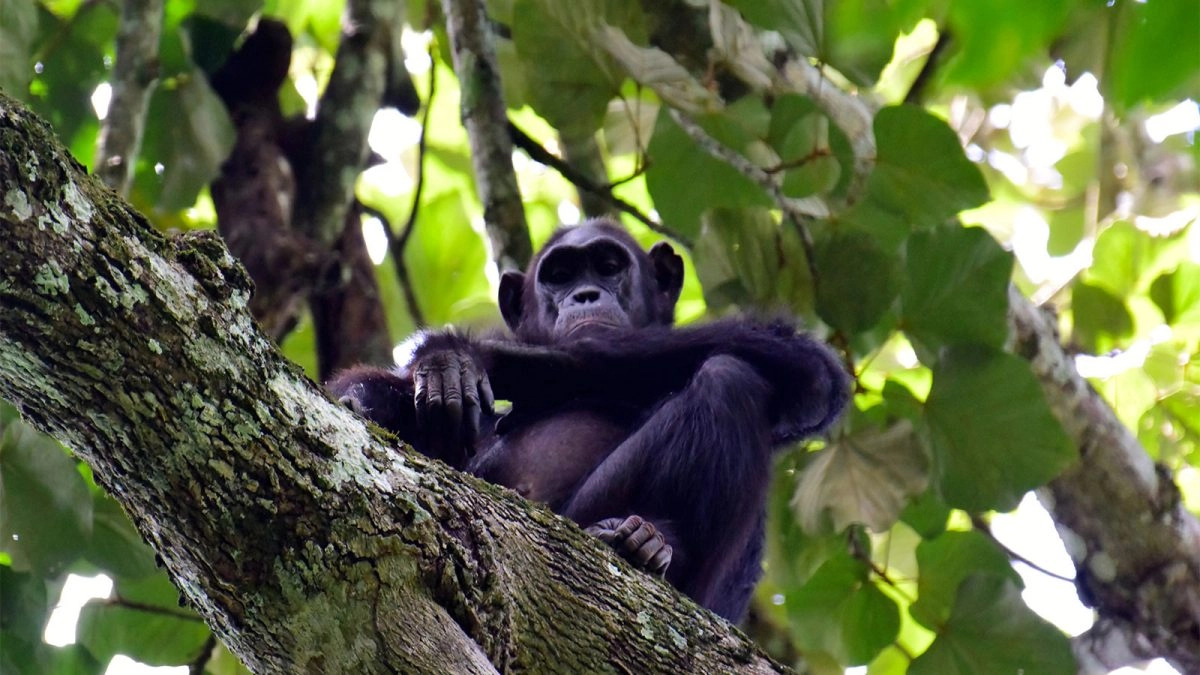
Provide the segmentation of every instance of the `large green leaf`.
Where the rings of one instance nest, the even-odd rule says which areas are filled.
[[[717,208],[705,212],[700,233],[693,250],[694,263],[709,307],[716,310],[732,305],[770,309],[787,308],[796,313],[804,313],[812,307],[811,279],[798,235],[788,226],[780,226],[768,210],[760,208],[737,209]]]
[[[1035,673],[1039,675],[1072,674],[1077,670],[1068,639],[1056,628],[1034,614],[1022,601],[1019,588],[1011,579],[987,573],[975,573],[968,577],[959,588],[951,615],[928,650],[914,661],[908,671],[909,675],[993,675],[999,673]]]
[[[1111,32],[1113,40],[1103,73],[1102,88],[1107,100],[1112,100],[1119,110],[1147,101],[1157,101],[1174,96],[1195,96],[1200,82],[1200,3],[1189,0],[1157,0],[1153,2],[1119,2],[1119,27]]]
[[[873,327],[893,303],[901,286],[900,263],[898,256],[881,248],[874,237],[858,230],[838,230],[817,242],[814,252],[817,271],[816,296],[816,309],[821,318],[832,326],[850,336]]]
[[[598,31],[605,25],[617,28],[636,45],[646,44],[645,20],[636,0],[578,0],[566,3],[555,0],[517,0],[513,3],[512,38],[530,86],[526,94],[534,109],[556,127],[580,135],[598,129],[603,121],[607,103],[619,90],[625,72],[609,54]],[[466,82],[463,96],[469,96],[472,84]]]
[[[977,531],[948,531],[935,538],[921,542],[917,547],[916,554],[919,568],[918,597],[909,609],[913,618],[931,630],[937,631],[950,616],[956,594],[963,580],[975,572],[984,572],[1011,580],[1020,589],[1024,583],[1011,565],[1006,555],[990,540]]]
[[[843,665],[866,664],[895,639],[900,627],[899,611],[895,603],[870,582],[868,565],[845,554],[828,560],[799,591],[786,595],[786,606],[791,628],[799,646],[804,649],[829,654]]]
[[[0,435],[0,550],[9,554],[20,567],[27,567],[46,576],[53,576],[81,554],[92,532],[92,497],[83,478],[75,467],[75,462],[57,442],[18,421],[7,423]]]
[[[834,67],[857,84],[871,85],[891,58],[893,45],[899,32],[899,23],[891,3],[883,0],[854,0],[835,2],[820,0],[730,0],[727,4],[736,7],[747,20],[761,28],[781,33],[792,47],[805,56],[816,58]]]
[[[134,579],[144,577],[157,571],[153,550],[146,544],[117,501],[99,491],[94,494],[93,523],[93,532],[85,553],[86,559],[114,576]]]
[[[414,281],[414,290],[425,319],[433,325],[448,323],[477,323],[483,318],[493,319],[496,315],[494,297],[482,272],[487,264],[487,254],[482,240],[471,226],[462,195],[456,192],[446,192],[424,202],[412,236],[405,251],[405,259],[410,279]],[[437,280],[437,283],[422,283],[421,280]]]
[[[139,606],[134,608],[103,600],[94,600],[83,607],[76,629],[78,641],[104,663],[119,652],[148,665],[179,665],[192,662],[202,650],[211,632],[192,611],[178,607],[178,592],[164,575],[154,575],[135,583],[119,583],[114,592],[116,598]]]
[[[1104,353],[1114,349],[1133,334],[1133,318],[1123,300],[1102,287],[1079,281],[1072,287],[1071,298],[1071,308],[1074,321],[1072,338],[1090,353]]]
[[[33,75],[31,56],[32,43],[37,34],[38,16],[38,6],[34,2],[21,1],[0,3],[0,89],[22,98]]]
[[[1015,3],[1010,0],[973,0],[969,2],[949,2],[948,20],[954,56],[948,62],[945,75],[948,82],[958,85],[984,87],[998,83],[1010,77],[1035,57],[1044,54],[1051,40],[1058,37],[1074,3],[1031,0]]]
[[[1181,329],[1190,333],[1200,331],[1200,264],[1192,263],[1183,263],[1176,270],[1158,277],[1150,286],[1150,296],[1162,312],[1167,323],[1177,330]]]
[[[907,280],[901,295],[902,326],[909,337],[917,346],[930,352],[947,345],[973,343],[999,348],[1004,344],[1007,334],[1008,284],[1012,268],[1012,257],[983,229],[945,225],[926,232],[914,233],[907,242],[906,276]]]
[[[802,525],[810,532],[818,531],[827,513],[836,532],[854,523],[863,523],[876,532],[884,532],[894,524],[909,498],[921,493],[928,483],[928,458],[925,449],[908,421],[904,420],[885,430],[868,429],[841,438],[821,451],[816,459],[805,468],[796,489],[793,506]]]
[[[782,189],[787,196],[799,197],[828,192],[837,184],[841,174],[841,167],[832,147],[833,138],[838,132],[824,115],[819,113],[812,99],[794,94],[788,94],[776,99],[771,106],[771,118],[766,140],[780,157],[779,168],[784,169]]]
[[[978,206],[988,200],[988,188],[978,167],[966,158],[957,136],[944,121],[918,107],[904,105],[883,108],[875,117],[874,130],[877,146],[877,164],[869,180],[869,198],[885,211],[903,215],[911,227],[925,227],[943,222],[961,210]]]
[[[141,200],[167,212],[185,208],[194,204],[199,193],[218,174],[220,167],[232,148],[236,134],[224,105],[198,70],[163,84],[152,95],[143,145],[135,176],[135,187]]]
[[[1044,396],[1027,363],[1017,356],[974,346],[954,346],[945,351],[935,368],[932,389],[926,403],[926,418],[932,433],[935,452],[942,468],[941,489],[948,505],[970,511],[1005,510],[1015,507],[1025,492],[1046,482],[1075,460],[1077,456],[1067,436],[1048,408]]]
[[[670,117],[666,109],[662,109],[648,149],[650,162],[646,174],[647,187],[663,220],[668,226],[686,236],[693,237],[699,233],[702,212],[713,207],[772,206],[772,202],[764,190],[724,162],[714,158],[692,140]],[[700,120],[712,136],[734,150],[741,151],[754,141],[757,121],[748,112],[746,124],[739,124],[741,118],[711,115]],[[735,108],[729,114],[737,115],[740,108]]]
[[[1124,298],[1135,292],[1144,291],[1161,274],[1175,268],[1188,259],[1188,247],[1186,231],[1167,236],[1154,236],[1137,228],[1132,222],[1119,221],[1103,231],[1097,239],[1093,252],[1093,264],[1084,275],[1084,279],[1107,290],[1117,297]]]

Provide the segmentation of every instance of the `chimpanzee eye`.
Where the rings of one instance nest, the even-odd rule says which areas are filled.
[[[555,284],[564,284],[570,280],[570,272],[563,266],[559,265],[555,265],[546,270],[545,275],[545,279],[548,283]]]

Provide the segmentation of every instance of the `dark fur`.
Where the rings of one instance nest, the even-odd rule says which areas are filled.
[[[416,362],[439,349],[469,353],[489,377],[497,398],[511,400],[513,411],[501,419],[483,412],[473,457],[433,452],[463,469],[545,503],[584,526],[590,526],[609,542],[611,520],[641,515],[655,538],[671,546],[654,557],[621,551],[632,560],[650,565],[668,559],[667,580],[704,606],[734,622],[742,616],[761,568],[764,506],[772,449],[823,430],[837,418],[849,398],[848,379],[833,354],[786,323],[731,319],[677,330],[670,325],[682,278],[682,261],[664,244],[644,253],[622,229],[603,221],[591,221],[581,231],[560,230],[532,263],[527,275],[506,273],[500,292],[501,309],[516,339],[474,340],[439,333],[428,338],[415,354]],[[336,377],[330,391],[429,454],[431,446],[417,427],[411,376],[404,371],[354,369]],[[539,263],[557,246],[575,246],[568,254],[578,256],[598,242],[617,242],[632,260],[627,272],[592,283],[589,276],[557,296],[538,282]],[[599,305],[618,301],[631,325],[565,337],[552,319],[581,296]]]

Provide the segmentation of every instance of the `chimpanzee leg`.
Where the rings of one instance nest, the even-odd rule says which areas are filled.
[[[564,509],[565,515],[586,526],[605,518],[637,514],[652,522],[670,523],[671,544],[679,553],[679,568],[673,561],[666,574],[675,585],[707,607],[718,605],[715,597],[735,565],[746,564],[745,553],[761,513],[770,465],[769,384],[745,362],[728,354],[710,357],[682,391],[663,402],[657,410],[588,476]]]

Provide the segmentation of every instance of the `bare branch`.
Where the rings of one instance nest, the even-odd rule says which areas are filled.
[[[150,97],[158,78],[158,54],[163,12],[163,0],[128,0],[122,3],[115,48],[116,56],[110,84],[112,93],[107,114],[99,131],[96,155],[96,173],[104,183],[122,195],[127,194],[133,178],[135,162],[140,149]]]
[[[501,269],[523,269],[532,257],[532,247],[512,161],[512,143],[506,130],[507,117],[487,12],[483,0],[441,0],[451,41],[454,66],[461,88],[461,114],[469,139],[478,195],[484,209],[484,221],[492,246],[493,257]]]

